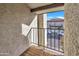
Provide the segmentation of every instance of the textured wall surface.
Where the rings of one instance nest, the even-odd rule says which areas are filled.
[[[34,15],[34,14],[31,13],[30,10],[26,4],[0,4],[0,55],[19,55],[25,50],[29,47],[29,40],[26,40],[28,39],[21,34],[22,32],[22,24],[26,24],[29,25],[33,19]]]
[[[65,36],[64,41],[64,46],[65,44],[64,49],[65,55],[72,56],[79,55],[79,4],[78,3],[74,4],[73,3],[71,4],[65,4],[65,22],[64,20],[65,27],[64,25],[65,31],[65,35],[64,38]]]

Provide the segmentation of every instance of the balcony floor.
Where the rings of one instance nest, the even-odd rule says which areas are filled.
[[[24,52],[21,56],[57,56],[54,52],[47,50],[41,47],[32,45],[29,49]]]

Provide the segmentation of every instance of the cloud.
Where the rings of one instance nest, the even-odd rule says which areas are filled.
[[[64,17],[56,17],[59,18],[64,19]]]
[[[57,18],[64,19],[64,17],[59,16],[57,17],[48,17],[48,20]]]
[[[47,17],[51,19],[55,17]]]

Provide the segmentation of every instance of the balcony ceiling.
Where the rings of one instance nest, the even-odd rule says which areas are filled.
[[[29,7],[32,13],[33,12],[37,14],[40,14],[50,12],[62,10],[64,10],[64,3],[27,3],[27,4]]]
[[[47,5],[52,4],[50,3],[28,3],[28,6],[32,9],[36,8]]]

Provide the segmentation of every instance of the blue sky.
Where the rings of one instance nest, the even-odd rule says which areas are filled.
[[[64,19],[64,11],[58,11],[56,12],[52,12],[47,14],[48,16],[48,20],[54,18],[60,18]]]

